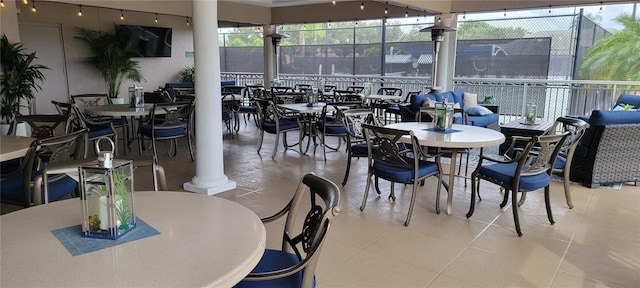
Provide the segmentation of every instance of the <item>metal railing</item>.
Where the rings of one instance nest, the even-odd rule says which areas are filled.
[[[640,95],[640,82],[617,81],[577,80],[502,79],[460,78],[454,78],[454,88],[464,88],[465,92],[478,94],[478,101],[483,101],[487,97],[492,96],[499,107],[500,117],[500,123],[507,123],[523,116],[527,103],[534,103],[537,107],[538,118],[552,120],[564,115],[588,115],[593,110],[599,109],[610,110],[618,96],[623,93]],[[361,86],[365,83],[371,83],[372,91],[376,91],[381,87],[397,87],[403,89],[403,94],[414,91],[421,91],[426,94],[429,90],[430,79],[413,77],[369,76],[304,75],[280,74],[279,78],[283,86],[293,86],[301,83],[312,84],[323,78],[325,83],[335,85],[340,89],[344,89],[349,86]],[[221,73],[222,80],[235,80],[237,85],[263,83],[263,73]]]

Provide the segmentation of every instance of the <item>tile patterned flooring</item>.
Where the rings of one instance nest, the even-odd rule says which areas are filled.
[[[278,211],[291,197],[301,176],[311,171],[335,181],[342,189],[341,200],[343,212],[332,225],[316,271],[318,287],[640,287],[640,187],[626,184],[619,191],[605,188],[589,189],[577,184],[571,186],[575,209],[567,209],[561,182],[552,182],[552,206],[556,225],[550,225],[546,217],[542,191],[530,193],[519,213],[524,236],[516,237],[510,205],[503,209],[499,208],[502,196],[497,187],[485,182],[481,186],[482,201],[477,203],[475,213],[470,219],[464,218],[469,204],[470,186],[465,188],[463,179],[456,178],[453,215],[435,214],[435,179],[431,179],[420,189],[411,223],[408,227],[402,226],[407,212],[411,186],[396,185],[397,201],[388,201],[389,184],[381,180],[382,196],[370,193],[365,211],[359,210],[365,185],[367,159],[354,159],[349,181],[344,187],[340,185],[346,164],[345,152],[327,152],[327,161],[323,160],[321,147],[305,155],[279,147],[275,159],[270,159],[275,136],[267,134],[260,153],[256,153],[259,134],[251,121],[248,125],[241,125],[239,133],[232,136],[224,130],[224,168],[226,175],[237,183],[236,189],[215,195],[241,203],[263,217]],[[177,158],[166,157],[164,145],[160,145],[160,162],[167,170],[169,190],[182,190],[182,185],[195,175],[195,165],[189,158],[185,142],[181,140]],[[267,247],[279,249],[283,222],[267,224]],[[136,171],[136,190],[151,190],[149,171]],[[446,194],[442,193],[441,205],[446,205]],[[333,138],[328,140],[333,144],[338,142]],[[290,134],[291,143],[296,135]],[[8,211],[3,204],[3,213]]]

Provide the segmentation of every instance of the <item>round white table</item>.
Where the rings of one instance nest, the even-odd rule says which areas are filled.
[[[26,154],[31,144],[35,139],[35,138],[19,136],[7,135],[0,135],[0,162],[14,159],[24,157]]]
[[[160,234],[73,257],[53,234],[52,230],[80,224],[82,220],[81,203],[79,198],[54,202],[17,211],[0,216],[2,225],[1,242],[1,268],[0,286],[5,287],[223,287],[231,287],[240,281],[253,269],[260,259],[265,248],[266,236],[265,228],[257,215],[244,206],[222,198],[185,192],[135,192],[135,215],[160,232]]]
[[[427,146],[445,148],[479,148],[498,145],[505,141],[505,137],[501,132],[486,128],[467,125],[453,124],[452,129],[457,130],[459,132],[447,133],[441,133],[426,130],[432,128],[434,124],[426,122],[405,122],[386,125],[386,127],[403,130],[412,130],[421,146]],[[451,149],[451,160],[448,185],[447,186],[448,195],[446,212],[450,215],[452,208],[453,190],[456,161],[457,149]],[[412,141],[407,137],[404,137],[400,140],[409,144]]]

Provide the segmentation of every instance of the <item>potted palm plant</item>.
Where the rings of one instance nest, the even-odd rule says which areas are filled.
[[[8,131],[8,126],[20,113],[20,108],[27,102],[31,101],[34,96],[34,92],[41,90],[40,83],[44,82],[45,78],[41,70],[48,69],[46,66],[32,63],[37,59],[36,52],[26,53],[22,43],[10,43],[4,34],[0,40],[1,50],[1,67],[2,73],[0,76],[2,85],[1,92],[2,97],[0,105],[1,118],[3,125],[7,125],[5,129]]]
[[[125,79],[137,82],[144,80],[138,62],[132,59],[141,55],[135,46],[117,33],[118,30],[116,26],[115,32],[111,33],[83,28],[78,28],[78,35],[76,38],[81,40],[87,44],[94,55],[86,59],[86,63],[90,64],[96,68],[102,75],[106,83],[108,96],[112,99],[117,98],[122,84]]]

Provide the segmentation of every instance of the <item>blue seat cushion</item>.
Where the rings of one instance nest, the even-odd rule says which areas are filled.
[[[316,123],[316,128],[319,130],[324,131],[328,134],[342,134],[346,136],[347,132],[344,126],[341,122],[332,121],[328,121],[326,122],[322,120]]]
[[[286,120],[282,120],[280,121],[279,122],[279,130],[282,131],[290,130],[299,128],[298,122],[296,121]],[[277,128],[275,123],[273,122],[263,122],[262,126],[264,131],[273,134],[277,132],[276,129]]]
[[[237,109],[241,112],[248,113],[257,113],[257,107],[255,106],[239,106],[239,109]]]
[[[468,124],[473,126],[482,127],[486,127],[490,125],[498,122],[499,118],[499,114],[493,113],[493,114],[482,116],[473,116],[469,115],[467,118]]]
[[[266,249],[260,261],[252,271],[252,273],[269,272],[278,270],[293,266],[300,262],[295,254],[289,253],[283,251],[268,249]],[[302,271],[286,277],[265,281],[242,281],[233,287],[241,288],[252,287],[258,287],[262,288],[273,287],[283,288],[288,287],[301,287],[302,283]],[[312,287],[315,287],[316,282],[314,278]]]
[[[565,169],[567,159],[565,157],[561,156],[557,156],[556,160],[554,164],[554,169]]]
[[[112,126],[101,126],[97,125],[99,126],[89,126],[88,139],[92,139],[103,136],[110,135],[114,134],[115,133],[111,127]]]
[[[378,161],[374,161],[373,168],[374,174],[381,178],[391,181],[395,182],[408,183],[412,181],[414,177],[414,173],[413,168],[407,168],[395,166],[384,162]],[[438,171],[438,166],[435,162],[425,161],[420,161],[418,169],[418,177],[422,177],[424,176]],[[410,158],[404,158],[409,163],[413,163],[414,160]]]
[[[168,138],[184,136],[186,133],[186,127],[179,127],[164,129],[160,129],[159,130],[157,126],[154,133],[155,138]],[[139,127],[138,132],[143,135],[147,137],[152,138],[152,125],[143,125]]]
[[[618,106],[620,104],[626,104],[634,106],[634,110],[640,108],[640,95],[622,94],[621,94],[617,100],[615,105],[614,107]]]
[[[3,179],[0,183],[0,196],[2,202],[19,203],[24,203],[24,188],[23,183],[24,177],[24,173],[18,173],[11,177]],[[77,183],[74,179],[66,175],[65,177],[49,183],[49,201],[53,201],[58,200],[67,195],[75,191]],[[31,180],[35,179],[36,176],[42,174],[36,170],[32,172]],[[44,201],[44,189],[42,189],[41,199]],[[48,175],[49,179],[53,179],[57,175]],[[33,187],[30,190],[32,201],[33,199]]]
[[[636,111],[628,112],[599,110],[593,110],[587,121],[590,125],[576,147],[575,155],[579,157],[586,157],[588,153],[595,131],[597,125],[624,124],[631,124],[640,123],[640,112]]]
[[[224,121],[231,120],[232,118],[232,112],[228,110],[224,111],[222,111],[222,120]]]
[[[517,163],[511,163],[505,164],[499,163],[501,164],[482,165],[479,171],[479,173],[493,178],[506,183],[512,183],[516,168],[517,168]],[[519,184],[519,191],[533,191],[548,186],[551,180],[549,175],[545,173],[529,176],[521,176]]]
[[[359,143],[351,146],[351,151],[352,157],[366,157],[368,156],[368,152],[367,143]]]

